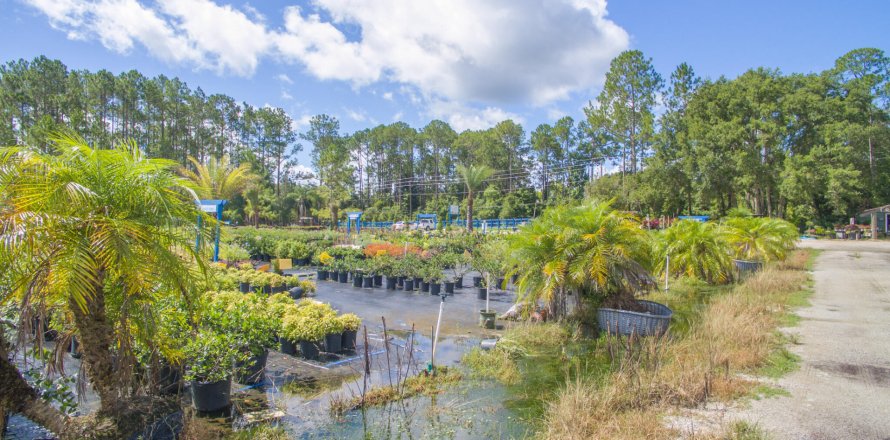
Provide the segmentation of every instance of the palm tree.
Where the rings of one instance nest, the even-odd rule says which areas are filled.
[[[189,155],[188,160],[193,164],[195,171],[182,167],[181,173],[191,181],[197,194],[203,199],[225,199],[230,200],[236,195],[241,193],[256,177],[251,173],[248,164],[244,163],[235,168],[232,164],[228,155],[224,155],[220,158],[210,157],[206,165]]]
[[[602,299],[625,298],[652,284],[652,279],[647,268],[649,260],[649,239],[633,215],[615,210],[610,202],[590,202],[578,207],[557,207],[548,209],[538,218],[510,237],[510,252],[507,265],[516,268],[513,273],[519,273],[518,288],[520,301],[544,300],[557,317],[564,312],[565,293],[570,290],[591,294]]]
[[[467,189],[467,231],[472,233],[473,227],[473,203],[474,193],[480,190],[484,182],[493,174],[493,170],[484,165],[480,166],[474,166],[466,167],[458,164],[457,171],[463,180]]]
[[[784,220],[772,218],[740,217],[732,217],[725,221],[727,239],[734,249],[736,258],[747,260],[764,261],[780,260],[785,258],[787,251],[793,247],[798,237],[798,232],[794,225]]]
[[[671,277],[682,275],[712,283],[723,283],[731,280],[731,247],[727,241],[724,229],[718,224],[710,222],[701,222],[694,220],[679,220],[656,237],[656,271],[662,273],[669,269]],[[666,267],[668,256],[670,259],[669,268]]]
[[[146,158],[133,141],[106,150],[90,148],[83,139],[70,135],[55,136],[48,152],[26,147],[0,149],[0,196],[6,206],[0,213],[0,242],[6,255],[28,255],[27,266],[13,273],[11,286],[3,289],[0,302],[16,299],[24,306],[42,301],[59,301],[68,309],[79,336],[85,371],[91,385],[100,398],[99,416],[109,416],[122,433],[135,421],[132,396],[138,390],[129,383],[135,359],[131,351],[135,318],[159,292],[187,292],[194,286],[194,268],[204,268],[194,247],[197,196],[185,179],[175,174],[177,163],[167,160]],[[11,394],[27,393],[27,384],[9,387],[4,374],[3,401]],[[205,227],[199,231],[209,242],[211,228]],[[9,366],[5,356],[0,356],[0,364],[5,372]],[[210,225],[213,221],[208,217],[203,224]]]

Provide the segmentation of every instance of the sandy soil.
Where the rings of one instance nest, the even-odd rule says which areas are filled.
[[[811,305],[797,312],[802,318],[799,327],[785,329],[786,333],[797,334],[799,344],[789,348],[802,358],[801,369],[778,380],[777,385],[788,391],[790,396],[753,401],[747,409],[729,411],[728,419],[744,419],[758,424],[779,439],[890,439],[890,242],[820,241],[804,241],[801,246],[822,249],[814,269],[815,291],[810,300]]]

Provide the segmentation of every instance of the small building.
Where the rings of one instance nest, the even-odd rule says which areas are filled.
[[[871,238],[876,239],[880,236],[887,236],[888,230],[890,230],[890,204],[878,207],[872,208],[859,213],[857,220],[863,222],[868,221],[871,229]]]

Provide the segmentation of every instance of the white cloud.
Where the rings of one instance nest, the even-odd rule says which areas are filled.
[[[126,53],[139,44],[160,60],[243,76],[251,76],[262,58],[300,64],[317,79],[347,81],[355,88],[382,81],[396,84],[412,103],[430,107],[441,102],[475,103],[481,106],[476,115],[496,115],[500,107],[511,103],[543,106],[599,84],[612,58],[628,46],[628,33],[607,18],[606,0],[429,0],[421,2],[414,0],[313,0],[311,8],[284,7],[283,26],[272,28],[249,4],[238,8],[208,0],[95,0],[27,0],[47,16],[51,24],[75,39],[96,39],[111,50]],[[342,29],[351,29],[349,39]]]
[[[489,128],[504,120],[511,119],[515,122],[520,124],[524,123],[524,119],[519,115],[506,111],[498,107],[491,106],[479,109],[453,101],[435,101],[430,103],[429,108],[429,116],[447,121],[458,133],[465,130],[479,130]]]
[[[365,122],[368,118],[364,111],[359,110],[359,111],[347,108],[344,108],[344,111],[349,118],[357,122]]]
[[[404,114],[402,111],[398,111],[393,115],[392,120],[393,122],[397,122],[402,120],[404,116]]]
[[[293,84],[293,82],[291,78],[286,74],[283,73],[276,76],[277,80],[283,83],[289,84]]]
[[[293,98],[293,96],[289,94],[286,90],[282,90],[281,95],[281,99],[286,100],[292,100]]]
[[[393,101],[393,93],[391,92],[386,92],[382,94],[383,99],[384,99],[388,101]]]

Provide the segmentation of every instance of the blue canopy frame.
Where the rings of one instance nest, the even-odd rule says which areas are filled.
[[[351,229],[351,223],[355,222],[356,233],[360,235],[361,223],[361,217],[364,212],[358,211],[354,212],[347,212],[347,221],[346,225],[347,229],[347,234],[349,234]]]
[[[222,218],[223,207],[227,204],[227,200],[220,200],[212,199],[210,200],[199,200],[198,204],[201,211],[208,214],[214,214],[217,220],[215,234],[215,240],[213,260],[216,263],[219,259],[220,225]],[[200,231],[203,221],[200,214],[197,221],[198,230],[196,240],[196,252],[200,252],[201,239],[201,235]]]

